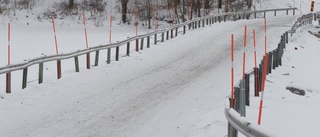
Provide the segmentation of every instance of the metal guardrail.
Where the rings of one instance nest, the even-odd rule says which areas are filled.
[[[149,48],[150,42],[150,36],[155,36],[154,43],[157,44],[157,38],[156,38],[158,34],[162,34],[162,43],[164,40],[164,33],[167,33],[167,41],[168,39],[169,31],[171,31],[171,38],[173,38],[173,30],[176,29],[175,35],[177,36],[178,29],[183,26],[183,33],[187,32],[186,31],[186,26],[189,26],[189,31],[192,25],[193,29],[201,26],[200,23],[202,20],[202,28],[207,20],[207,26],[209,21],[212,24],[217,21],[218,16],[219,23],[223,18],[227,18],[231,15],[244,15],[243,18],[247,15],[255,13],[264,13],[274,11],[274,12],[281,11],[287,11],[287,15],[289,10],[293,10],[293,15],[296,8],[285,8],[283,9],[274,9],[255,11],[244,12],[232,13],[225,13],[203,17],[192,19],[194,20],[187,21],[183,23],[174,25],[162,30],[155,31],[147,34],[135,36],[119,42],[110,44],[96,46],[70,53],[64,54],[53,55],[45,56],[29,60],[25,62],[10,65],[6,66],[0,68],[0,74],[7,74],[7,81],[6,79],[7,85],[6,92],[9,93],[11,92],[11,72],[23,69],[23,84],[22,88],[26,88],[27,78],[27,68],[35,64],[39,64],[39,84],[42,83],[43,77],[43,63],[54,61],[58,61],[57,67],[61,69],[60,61],[66,59],[75,58],[76,71],[78,72],[79,69],[78,56],[89,54],[92,52],[96,52],[95,66],[98,66],[99,55],[99,51],[107,49],[108,56],[107,62],[110,63],[110,56],[112,48],[116,48],[116,62],[119,58],[119,47],[127,44],[127,54],[129,57],[130,42],[134,41],[138,41],[140,38],[142,43],[144,38],[147,38],[147,43]],[[58,74],[58,78],[60,78],[61,74]]]
[[[235,97],[235,101],[236,101],[234,109],[230,107],[230,96],[226,98],[225,105],[225,115],[229,123],[228,130],[228,137],[237,137],[238,131],[245,135],[249,137],[275,137],[277,136],[271,133],[262,129],[258,125],[248,122],[245,118],[245,111],[243,115],[243,113],[245,105],[248,105],[249,97],[249,91],[243,91],[236,91],[242,93],[237,93],[242,95]],[[279,43],[277,49],[272,51],[267,54],[270,59],[267,63],[267,74],[271,73],[273,69],[282,65],[281,59],[284,52],[284,48],[286,47],[286,43],[288,43],[288,33],[295,33],[296,29],[298,29],[303,26],[307,25],[312,24],[313,13],[305,15],[298,18],[294,23],[292,29],[283,34]],[[258,85],[258,88],[255,88],[255,91],[261,89],[261,77],[261,73],[265,60],[264,56],[262,60],[259,68],[254,68],[245,74],[250,76],[255,75],[255,86]],[[235,89],[239,89],[248,88],[241,85],[243,81],[241,80],[235,85]],[[249,82],[249,78],[246,78],[245,83]],[[244,95],[243,94],[247,94],[247,97]],[[249,86],[248,89],[244,90],[249,90]]]

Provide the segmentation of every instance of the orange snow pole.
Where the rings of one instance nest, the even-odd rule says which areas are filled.
[[[52,17],[52,21],[54,34],[54,38],[56,49],[56,54],[58,55],[59,54],[58,50],[58,46],[56,34],[56,29],[54,19],[54,17]],[[60,79],[61,77],[61,61],[59,60],[57,60],[57,78]]]
[[[10,23],[8,23],[8,65],[12,64],[11,63],[11,50],[10,46],[11,32]],[[7,75],[7,82],[6,93],[11,93],[11,72],[8,72]]]
[[[83,10],[82,12],[83,22],[84,26],[84,30],[86,43],[86,48],[88,49],[89,48],[88,43],[87,31],[86,26],[86,20],[85,15]],[[87,62],[87,69],[90,69],[90,53],[87,53],[86,56],[87,61],[86,59]]]
[[[192,2],[194,1],[191,0],[190,5],[190,11],[189,20],[192,20],[192,10],[193,6]]]
[[[215,12],[216,0],[213,0],[213,4],[214,2],[213,7],[213,14],[214,16]]]
[[[245,66],[246,62],[246,40],[247,26],[245,26],[244,30],[245,28],[244,33],[244,46],[243,59],[243,74],[242,72],[243,76],[242,79],[246,78],[245,77],[245,68],[246,64]]]
[[[311,4],[311,8],[310,11],[313,12],[314,10],[314,0],[312,0]]]
[[[256,34],[255,30],[253,30],[253,34],[254,46],[254,67],[257,68],[257,64],[256,51]],[[255,71],[255,79],[256,83],[255,88],[255,94],[257,97],[259,93],[257,92],[259,92],[258,89],[258,81],[257,83],[258,79],[258,71]]]
[[[263,102],[264,90],[265,86],[266,76],[267,72],[266,74],[267,68],[268,56],[266,52],[267,50],[267,46],[266,39],[267,41],[266,30],[266,18],[264,18],[264,22],[265,34],[265,57],[264,68],[262,76],[261,95],[259,108],[258,121],[258,125],[262,124],[261,123],[262,112]]]
[[[232,62],[231,67],[231,92],[232,90],[231,94],[232,92],[231,99],[231,107],[234,108],[234,36],[232,33],[231,38],[231,64]]]

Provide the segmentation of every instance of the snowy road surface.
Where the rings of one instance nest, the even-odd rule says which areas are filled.
[[[247,56],[247,71],[253,67],[253,51],[252,28],[257,30],[258,51],[259,59],[262,59],[263,47],[263,19],[230,22],[209,26],[198,30],[188,31],[187,34],[154,46],[139,53],[132,52],[131,57],[121,57],[119,62],[112,62],[111,65],[103,64],[90,70],[84,70],[80,73],[75,73],[71,70],[67,72],[61,80],[53,80],[42,85],[30,84],[28,88],[19,93],[15,93],[0,100],[0,123],[0,136],[8,136],[15,137],[28,136],[32,137],[55,136],[68,137],[72,136],[83,137],[87,136],[116,137],[191,137],[200,136],[221,137],[226,135],[227,127],[227,122],[224,116],[224,98],[229,94],[230,84],[230,34],[235,34],[236,47],[235,57],[236,81],[240,78],[243,49],[243,37],[244,25],[248,25]],[[291,24],[295,17],[289,16],[268,18],[268,50],[275,49],[280,35],[285,31],[290,29]]]

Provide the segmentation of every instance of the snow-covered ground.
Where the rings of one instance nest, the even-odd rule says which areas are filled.
[[[28,84],[27,89],[21,91],[21,73],[13,73],[13,94],[4,94],[5,84],[5,76],[1,74],[0,93],[0,136],[111,136],[162,137],[191,136],[210,136],[219,137],[227,135],[227,121],[224,116],[224,100],[230,90],[230,35],[235,33],[236,43],[236,73],[236,79],[241,79],[241,64],[243,41],[243,26],[248,24],[248,37],[252,37],[252,29],[257,30],[258,59],[262,59],[263,47],[263,18],[247,21],[227,22],[196,30],[188,31],[187,34],[165,42],[139,52],[134,52],[133,45],[130,57],[122,56],[119,62],[114,61],[107,66],[105,60],[101,60],[99,67],[93,67],[89,70],[85,69],[84,57],[79,58],[82,66],[79,74],[74,71],[73,60],[62,61],[62,80],[56,80],[55,62],[45,64],[45,81],[42,85],[37,85],[37,72],[38,66],[29,67]],[[44,55],[51,55],[55,53],[52,28],[49,20],[42,23],[31,20],[27,26],[23,21],[12,22],[12,64]],[[63,53],[85,48],[83,25],[69,20],[57,20],[57,34],[60,52]],[[292,23],[296,17],[283,15],[279,17],[268,17],[268,49],[275,49],[280,35],[291,27]],[[89,47],[108,43],[108,24],[98,28],[88,24]],[[135,35],[133,26],[114,25],[113,41],[121,40]],[[6,38],[6,21],[0,25],[0,45],[7,45]],[[4,66],[6,62],[6,46],[0,46],[0,66]],[[251,69],[253,65],[253,52],[247,52],[247,70]],[[312,96],[299,98],[303,101],[317,96],[317,90],[313,90]],[[285,7],[293,1],[289,0],[274,7]],[[253,41],[248,41],[248,51],[253,51]],[[141,33],[148,33],[146,29],[140,27]],[[105,50],[101,52],[101,59],[105,55]],[[267,84],[266,91],[273,85]],[[267,116],[267,108],[262,115]],[[271,125],[266,127],[275,130]],[[266,98],[273,96],[266,94]],[[123,54],[125,49],[120,48]],[[274,0],[268,3],[278,2]],[[309,39],[316,41],[313,37]],[[308,48],[309,52],[314,51]],[[264,101],[267,106],[268,101]],[[299,42],[299,39],[293,41]]]
[[[283,58],[283,65],[272,72],[267,78],[261,126],[266,130],[273,133],[278,136],[302,137],[300,136],[311,137],[318,136],[319,134],[318,128],[320,125],[320,121],[317,117],[320,115],[320,111],[316,109],[319,104],[320,95],[318,77],[320,76],[318,72],[318,63],[320,54],[319,39],[308,32],[309,31],[317,33],[320,29],[313,27],[306,28],[300,33],[297,34],[292,37],[285,51]],[[248,117],[253,123],[257,123],[257,119],[259,106],[259,102],[260,98],[251,98],[251,107],[248,107]],[[305,95],[301,96],[292,93],[285,88],[292,87],[305,91]]]

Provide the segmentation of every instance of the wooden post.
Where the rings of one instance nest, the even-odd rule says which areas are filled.
[[[76,72],[79,72],[79,65],[78,56],[76,56],[75,58],[74,56],[75,64],[75,68]]]
[[[38,84],[42,84],[43,82],[43,63],[39,63],[39,71]]]
[[[173,27],[171,30],[171,40],[173,37]]]
[[[166,40],[170,39],[169,38],[169,30],[167,31]]]
[[[99,50],[96,51],[95,62],[95,66],[98,66],[99,60]]]
[[[28,68],[24,68],[26,69],[23,69],[23,74],[22,85],[22,89],[25,89],[27,86],[27,78]]]
[[[139,42],[137,38],[136,40],[136,50],[138,53],[139,49]]]
[[[157,45],[157,34],[155,34],[154,37],[154,44]]]
[[[183,29],[183,34],[187,33],[186,32],[186,26],[184,24]]]

